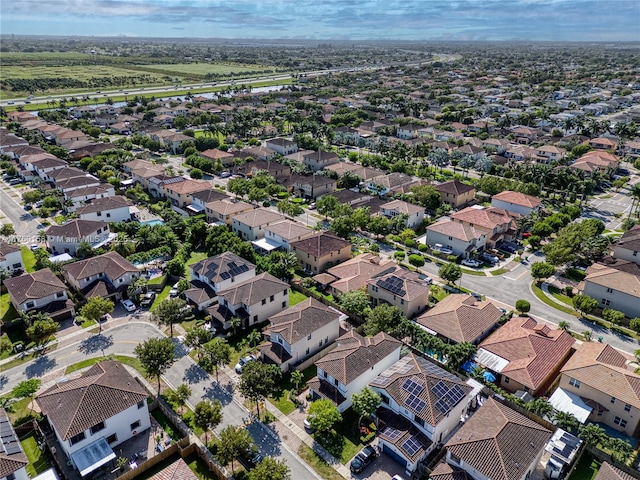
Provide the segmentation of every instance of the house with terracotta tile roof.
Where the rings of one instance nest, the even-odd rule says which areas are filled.
[[[210,201],[205,204],[205,211],[207,222],[212,223],[221,222],[231,227],[233,218],[237,215],[250,212],[254,210],[254,206],[248,203],[232,198],[224,198],[222,199]]]
[[[596,476],[595,476],[594,480],[634,480],[636,477],[617,468],[604,461],[601,465]]]
[[[450,205],[454,208],[460,208],[466,206],[475,199],[476,190],[474,186],[463,183],[457,180],[452,180],[450,181],[444,182],[435,186],[436,189],[440,194],[442,201]]]
[[[126,197],[119,195],[115,196],[93,199],[87,204],[75,210],[79,219],[84,220],[115,222],[129,221],[131,217],[130,211],[132,204]]]
[[[398,267],[394,271],[371,278],[367,282],[367,291],[374,306],[380,305],[385,303],[399,308],[408,319],[412,318],[426,310],[429,298],[430,287],[421,277],[418,273],[413,272]]]
[[[250,211],[241,213],[236,215],[232,218],[232,231],[243,240],[254,241],[265,237],[265,229],[270,225],[280,222],[285,219],[284,215],[265,208],[257,208]]]
[[[638,264],[640,264],[640,225],[636,225],[624,233],[618,240],[614,246],[613,251],[613,256],[617,259],[624,260]]]
[[[5,480],[27,480],[31,477],[26,473],[26,468],[29,463],[19,439],[4,408],[0,408],[0,479]]]
[[[192,194],[211,189],[211,183],[204,181],[184,178],[184,180],[179,182],[172,182],[164,185],[164,194],[171,202],[171,204],[181,208],[185,207],[192,203]]]
[[[321,273],[332,266],[347,260],[351,257],[351,243],[329,232],[319,231],[313,233],[305,238],[290,243],[291,252],[295,254],[302,268],[308,272],[315,274]]]
[[[491,202],[491,206],[500,209],[506,210],[507,212],[525,216],[530,214],[534,211],[539,211],[542,206],[542,201],[537,197],[513,191],[504,191],[492,196]]]
[[[123,165],[123,169],[131,174],[131,178],[142,185],[143,188],[148,189],[149,187],[149,179],[158,175],[162,175],[165,170],[165,166],[154,164],[144,160],[133,160],[124,164]]]
[[[611,173],[615,171],[619,165],[620,161],[619,157],[616,155],[605,151],[595,150],[586,153],[572,163],[569,168],[582,170],[589,174],[597,172],[604,173]]]
[[[596,263],[587,268],[584,280],[578,285],[578,289],[581,293],[597,300],[600,307],[617,310],[631,318],[640,317],[640,264],[622,260],[618,260],[605,263]]]
[[[551,162],[563,160],[566,155],[566,149],[552,145],[543,145],[535,149],[536,159],[537,163],[547,164]]]
[[[487,233],[486,231],[461,222],[454,222],[448,217],[443,217],[435,223],[428,226],[426,230],[426,244],[434,248],[439,245],[451,249],[454,255],[468,257],[474,251],[481,251],[486,247]]]
[[[552,432],[517,412],[490,397],[461,427],[445,445],[446,451],[446,462],[454,468],[459,468],[465,471],[473,478],[491,480],[525,480],[530,478],[541,458],[546,444],[552,436]]]
[[[340,161],[340,157],[336,153],[332,152],[322,151],[314,151],[303,155],[302,159],[302,163],[314,172],[322,169],[330,165],[338,163]]]
[[[272,139],[268,139],[265,143],[266,147],[277,152],[278,153],[283,156],[289,155],[298,152],[298,146],[296,142],[285,138],[274,138]]]
[[[100,247],[106,244],[114,238],[116,234],[112,234],[107,221],[95,221],[89,220],[73,219],[62,225],[52,225],[46,229],[46,241],[48,246],[54,254],[67,253],[74,255],[79,245],[85,242],[89,244],[94,248]]]
[[[337,295],[350,291],[365,288],[369,279],[388,273],[395,271],[397,267],[393,261],[389,259],[383,259],[378,255],[370,253],[363,253],[330,268],[325,273],[315,276],[314,280],[322,285],[330,294]],[[315,278],[322,276],[322,278]]]
[[[628,436],[637,437],[640,433],[640,375],[635,373],[636,366],[632,359],[605,343],[585,342],[578,346],[575,353],[562,368],[558,388],[550,400],[559,397],[558,390],[564,391],[571,402],[564,405],[555,405],[561,409],[571,411],[582,423],[591,422],[602,423]]]
[[[442,459],[433,469],[429,476],[429,480],[475,480],[465,471],[457,467],[452,466],[447,463],[445,459]]]
[[[48,267],[31,273],[26,273],[22,275],[4,280],[4,286],[9,294],[9,298],[12,304],[18,312],[26,312],[32,310],[40,310],[53,303],[64,303],[68,300],[67,287]]]
[[[197,480],[199,479],[182,458],[179,458],[159,471],[152,476],[147,480]]]
[[[418,463],[422,460],[455,429],[461,418],[467,411],[469,396],[475,391],[473,387],[435,364],[410,352],[372,380],[369,386],[380,395],[382,402],[376,413],[379,420],[378,439],[378,447],[410,472],[416,471]],[[481,385],[474,382],[479,390]]]
[[[512,393],[522,389],[534,396],[544,394],[558,375],[562,367],[573,352],[574,338],[567,332],[560,329],[552,329],[546,324],[538,322],[530,317],[514,317],[480,343],[474,361],[496,374],[496,384]]]
[[[416,228],[421,225],[424,219],[425,208],[411,203],[400,200],[394,200],[380,206],[380,214],[390,219],[403,215],[407,215],[406,226],[408,228]]]
[[[95,364],[78,378],[56,383],[36,397],[36,401],[54,433],[62,450],[68,457],[72,465],[84,476],[89,474],[116,457],[113,449],[151,426],[149,411],[147,405],[147,392],[119,361],[106,360]]]
[[[618,142],[614,139],[603,137],[599,137],[597,138],[593,138],[588,141],[588,145],[595,149],[600,150],[608,150],[615,151],[618,146]]]
[[[478,301],[472,296],[464,294],[451,294],[444,298],[430,309],[415,319],[417,323],[430,333],[453,343],[467,342],[477,345],[492,332],[496,329],[502,316],[502,312],[492,303],[488,301]]]
[[[0,269],[6,269],[11,272],[18,271],[24,271],[24,263],[22,258],[21,249],[19,244],[11,244],[0,240]]]
[[[260,345],[259,349],[264,362],[278,365],[284,372],[322,351],[327,351],[333,347],[340,333],[340,320],[346,320],[347,316],[334,308],[325,305],[313,298],[309,298],[274,315],[269,318],[269,327],[262,333],[268,337],[268,341]]]
[[[279,249],[287,252],[291,250],[290,243],[309,237],[313,234],[313,230],[298,222],[287,219],[269,225],[264,228],[264,237],[260,243],[254,242],[254,246],[265,251],[264,245],[270,250]]]
[[[358,393],[381,373],[389,368],[400,359],[400,350],[402,343],[384,332],[379,333],[372,337],[363,337],[354,330],[350,330],[338,338],[335,343],[335,347],[326,355],[315,362],[317,369],[317,376],[308,381],[310,396],[314,400],[325,398],[331,401],[337,406],[339,411],[343,412],[351,406],[351,397],[354,393]]]

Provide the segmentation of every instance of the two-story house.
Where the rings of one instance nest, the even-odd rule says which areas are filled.
[[[536,397],[545,393],[559,374],[561,368],[572,354],[575,341],[569,333],[561,329],[552,329],[547,324],[538,322],[530,317],[514,317],[484,340],[479,346],[474,358],[476,362],[495,373],[497,385],[511,392],[523,390]]]
[[[424,214],[425,210],[424,207],[400,200],[394,200],[380,206],[380,214],[388,218],[392,219],[403,214],[407,216],[406,227],[414,229],[420,226],[424,220]]]
[[[120,299],[134,280],[140,276],[140,270],[114,250],[107,253],[69,264],[63,265],[63,274],[68,283],[87,298],[97,297]]]
[[[115,196],[93,199],[89,203],[82,207],[77,208],[75,211],[80,220],[86,220],[112,222],[121,222],[128,221],[132,218],[130,211],[132,204],[127,198],[116,194]]]
[[[302,159],[302,163],[314,172],[322,169],[328,166],[339,162],[340,158],[337,154],[333,152],[319,151],[313,151],[313,152],[305,154]]]
[[[266,321],[273,315],[287,309],[289,302],[289,285],[270,274],[265,272],[241,282],[234,283],[230,287],[217,291],[218,299],[218,304],[208,308],[207,312],[218,326],[225,331],[231,328],[231,320],[234,316],[240,319],[242,328],[247,328]]]
[[[61,317],[64,313],[69,313],[73,314],[73,304],[69,301],[67,293],[67,287],[48,267],[34,272],[7,279],[4,281],[11,303],[18,312],[25,312],[33,310],[41,310],[54,311],[56,315]]]
[[[631,318],[640,317],[640,264],[623,260],[616,260],[605,263],[596,263],[587,268],[584,280],[578,285],[578,289],[581,293],[597,300],[601,308],[617,310]]]
[[[475,199],[476,190],[474,186],[463,183],[457,180],[451,180],[434,186],[439,193],[443,202],[456,209],[466,206]]]
[[[416,322],[432,335],[436,335],[451,343],[467,342],[475,345],[479,343],[497,327],[503,314],[491,301],[478,301],[472,296],[464,294],[450,294],[420,316],[416,318]]]
[[[30,476],[26,473],[26,468],[29,462],[25,454],[19,439],[4,408],[0,408],[0,480],[29,480]]]
[[[637,437],[640,432],[640,392],[637,387],[640,383],[640,375],[634,372],[636,367],[632,358],[628,358],[621,352],[607,344],[594,342],[585,342],[577,347],[575,353],[562,368],[558,387],[549,400],[556,409],[571,413],[582,423],[592,422],[602,423],[629,436]]]
[[[200,152],[200,156],[212,161],[214,164],[219,161],[225,168],[233,165],[234,154],[215,148],[214,149],[210,149]]]
[[[0,240],[0,270],[5,269],[12,273],[15,272],[24,272],[24,263],[22,258],[21,249],[19,244],[11,244]]]
[[[378,447],[403,466],[407,472],[414,472],[417,468],[417,464],[423,459],[456,428],[461,418],[466,412],[470,395],[481,388],[479,383],[475,389],[452,374],[423,358],[410,353],[381,373],[370,383],[370,387],[380,395],[382,402],[376,413],[379,420]]]
[[[482,405],[460,428],[446,444],[446,462],[453,467],[464,471],[474,479],[483,480],[529,480],[540,461],[547,443],[552,438],[552,432],[541,425],[493,399],[489,398]]]
[[[304,198],[314,200],[324,195],[329,194],[335,191],[337,186],[336,180],[330,177],[322,175],[304,175],[292,174],[285,182],[285,184],[294,195]]]
[[[253,211],[255,207],[248,203],[236,199],[228,198],[211,201],[205,204],[205,214],[208,223],[223,223],[229,226],[232,226],[232,221],[235,216]]]
[[[159,165],[143,160],[133,160],[122,165],[125,171],[129,171],[132,179],[138,183],[145,189],[149,190],[149,180],[152,178],[163,174],[165,170],[164,165]]]
[[[397,131],[396,136],[401,139],[405,139],[405,140],[418,138],[420,131],[425,126],[409,123],[405,125],[399,125]]]
[[[81,476],[85,476],[117,457],[113,449],[134,436],[150,428],[151,424],[147,403],[147,392],[119,361],[105,360],[94,365],[78,378],[55,384],[37,396],[36,401],[54,432],[60,448],[68,457]]]
[[[278,213],[268,209],[262,208],[259,208],[236,215],[232,218],[232,231],[243,240],[254,241],[265,237],[265,230],[268,226],[281,221],[285,219],[284,215]]]
[[[312,298],[309,298],[269,318],[270,323],[265,332],[269,339],[259,347],[263,361],[276,364],[285,372],[321,351],[332,348],[340,332],[340,321],[348,318],[345,314]]]
[[[412,318],[426,310],[428,304],[430,289],[429,285],[424,281],[418,273],[413,272],[400,268],[398,268],[393,271],[367,280],[367,291],[374,306],[380,305],[385,303],[399,308],[407,318]]]
[[[183,181],[177,182],[170,182],[164,185],[164,195],[170,200],[171,204],[180,208],[183,208],[192,203],[192,195],[197,192],[205,191],[211,189],[211,185],[209,182],[185,178]]]
[[[196,192],[191,194],[191,205],[187,206],[186,209],[190,214],[206,213],[206,204],[211,202],[229,199],[229,197],[224,193],[212,188]]]
[[[315,362],[317,369],[317,376],[308,381],[310,395],[313,400],[325,398],[333,402],[341,413],[351,406],[351,398],[354,393],[358,393],[381,373],[390,367],[400,359],[400,350],[402,343],[384,332],[379,333],[372,337],[363,337],[353,329],[336,339],[334,348],[326,355]]]
[[[77,209],[86,205],[87,201],[95,199],[111,197],[115,195],[115,190],[112,184],[104,183],[97,186],[92,186],[65,192],[64,196],[65,200],[64,209],[68,212],[73,212]]]
[[[260,250],[268,250],[278,249],[287,252],[291,250],[290,243],[309,237],[313,234],[313,230],[302,224],[291,220],[286,219],[266,226],[264,230],[264,238],[253,242],[254,246]]]
[[[603,137],[594,138],[589,140],[588,145],[594,149],[603,150],[607,150],[616,151],[618,144],[616,140],[609,138]]]
[[[98,248],[106,244],[115,238],[116,234],[111,234],[107,221],[98,221],[74,219],[62,225],[52,225],[46,231],[46,238],[47,244],[54,254],[67,253],[74,255],[79,245],[84,242],[88,243],[94,248]]]
[[[290,249],[296,256],[303,270],[315,274],[321,273],[328,268],[349,259],[351,255],[351,243],[329,232],[319,231],[313,233],[305,238],[290,243]]]
[[[513,191],[504,191],[492,196],[491,207],[502,209],[510,213],[526,216],[535,211],[539,211],[542,207],[542,201],[537,197]]]
[[[390,259],[383,259],[379,255],[371,253],[363,253],[330,268],[326,272],[312,277],[315,281],[330,293],[336,296],[351,291],[366,288],[367,281],[374,277],[395,271],[396,267],[395,263]]]
[[[562,160],[566,155],[566,151],[564,148],[558,147],[554,145],[543,145],[536,148],[535,151],[538,163],[548,164],[548,163]]]
[[[283,156],[289,155],[298,152],[298,147],[297,143],[291,140],[283,138],[274,138],[266,140],[266,147],[271,149],[275,151],[279,154]]]
[[[613,256],[617,259],[635,263],[640,265],[640,225],[636,225],[624,233],[617,241],[613,248]]]

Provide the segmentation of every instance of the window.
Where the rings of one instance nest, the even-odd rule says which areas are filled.
[[[278,337],[278,343],[281,344],[283,343],[283,341],[282,337]]]
[[[607,288],[607,293],[613,293],[613,289],[611,288]]]
[[[625,404],[624,411],[629,412],[631,409],[631,405],[627,404]]]
[[[637,251],[633,251],[632,257],[633,255],[634,257],[637,256],[638,251],[637,253]]]
[[[569,385],[570,385],[578,389],[580,388],[581,382],[575,379],[570,377],[569,380]]]
[[[616,397],[611,397],[610,399],[610,403],[613,404],[615,404],[616,399],[614,398]]]
[[[60,298],[64,296],[64,292],[60,292],[56,293],[56,298]]]
[[[325,339],[324,343],[327,344],[329,339],[328,340],[328,336],[326,336]]]
[[[388,405],[390,401],[388,396],[384,395],[385,394],[380,394],[381,399],[382,403],[386,404]]]
[[[509,384],[510,383],[510,379],[507,377],[503,377],[503,379],[505,384]]]
[[[627,422],[628,421],[616,416],[614,419],[614,424],[618,425],[623,428],[626,428]]]
[[[450,459],[453,463],[458,464],[460,464],[460,458],[456,456],[450,452],[449,451],[450,455]]]
[[[106,442],[109,444],[115,443],[118,440],[117,435],[118,434],[114,433],[106,438]]]
[[[320,339],[319,344],[319,345],[317,346],[322,347],[323,342],[322,339]]]
[[[84,432],[80,432],[80,433],[70,438],[70,445],[73,445],[78,443],[86,438],[85,434]]]
[[[286,308],[286,301],[283,301],[282,304],[282,308]]]
[[[270,298],[270,300],[268,301],[273,302],[274,300],[274,295],[271,295]]]
[[[311,340],[312,334],[308,334],[307,339],[307,340]]]
[[[287,296],[288,292],[288,290],[284,290],[283,295],[286,296]]]
[[[33,308],[35,305],[35,303],[33,302],[27,302],[26,304],[26,308]]]
[[[265,305],[266,303],[266,299],[262,299],[262,305]]]
[[[414,416],[414,421],[419,425],[424,427],[425,423],[424,420],[419,417],[415,415]]]
[[[106,428],[103,420],[97,424],[91,427],[90,430],[92,435]]]
[[[138,420],[131,424],[130,425],[130,430],[135,430],[140,427],[141,423],[140,420]]]
[[[601,304],[605,306],[609,306],[611,302],[609,301],[611,300],[606,299],[602,299]]]
[[[305,355],[309,355],[310,350],[307,346]]]
[[[258,322],[258,315],[254,315],[253,319],[253,323],[254,323]]]
[[[339,385],[339,383],[337,379],[334,379],[334,385],[337,386]]]
[[[97,214],[97,216],[102,216],[102,212],[98,211]]]
[[[138,410],[139,409],[140,409],[144,407],[145,403],[144,399],[143,401],[142,399],[141,401],[137,403]]]
[[[10,474],[6,476],[6,480],[15,480],[16,478],[14,474],[15,473],[10,473]]]

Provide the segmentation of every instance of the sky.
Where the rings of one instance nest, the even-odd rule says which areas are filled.
[[[0,5],[0,30],[1,34],[160,37],[371,40],[556,41],[640,41],[640,0],[1,0]]]

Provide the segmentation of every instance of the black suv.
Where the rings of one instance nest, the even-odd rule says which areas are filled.
[[[351,462],[350,467],[351,472],[356,473],[362,472],[377,456],[376,450],[371,446],[369,445],[365,447],[355,456]]]

